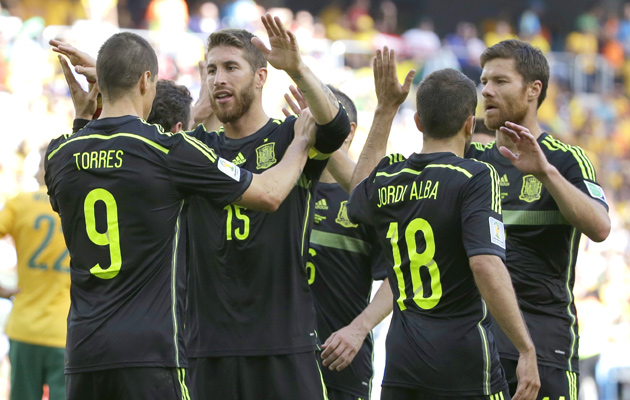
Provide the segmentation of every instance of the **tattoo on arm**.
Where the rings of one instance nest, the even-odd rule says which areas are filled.
[[[338,103],[338,99],[336,97],[332,92],[327,85],[320,81],[320,86],[323,91],[326,95],[328,99],[332,104],[336,104]]]

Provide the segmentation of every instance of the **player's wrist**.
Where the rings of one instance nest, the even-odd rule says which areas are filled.
[[[543,183],[543,185],[547,185],[551,181],[554,179],[554,176],[559,176],[560,174],[556,167],[551,164],[547,162],[538,172],[533,174],[537,179]]]
[[[285,71],[297,85],[298,81],[302,80],[304,77],[310,70],[306,64],[302,62],[301,58],[300,61],[294,66],[290,68],[285,69]]]

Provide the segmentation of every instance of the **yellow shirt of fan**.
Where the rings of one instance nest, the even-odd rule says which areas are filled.
[[[53,347],[65,347],[68,314],[70,305],[70,290],[69,256],[66,248],[59,217],[52,209],[45,188],[41,188],[37,192],[23,193],[9,200],[0,213],[0,236],[11,235],[15,243],[18,261],[18,287],[20,291],[15,297],[12,311],[7,324],[6,333],[13,340],[37,345]]]

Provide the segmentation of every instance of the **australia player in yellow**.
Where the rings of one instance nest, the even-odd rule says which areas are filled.
[[[7,202],[0,213],[0,236],[11,235],[15,243],[18,261],[18,282],[19,292],[15,295],[13,308],[6,327],[6,332],[10,340],[9,356],[11,364],[11,400],[41,400],[44,384],[48,384],[50,400],[65,399],[64,352],[66,338],[66,321],[70,304],[69,290],[70,286],[69,259],[62,232],[59,216],[52,210],[43,180],[43,162],[37,177],[40,187],[38,191],[21,193]]]

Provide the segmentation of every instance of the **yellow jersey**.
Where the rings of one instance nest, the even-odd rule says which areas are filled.
[[[59,216],[52,210],[46,190],[43,186],[36,192],[22,193],[8,201],[0,214],[0,236],[11,235],[15,243],[18,261],[18,286],[20,291],[15,297],[13,308],[6,327],[6,334],[13,340],[37,345],[53,347],[65,347],[67,326],[67,317],[70,305],[70,286],[69,257],[61,227]]]

